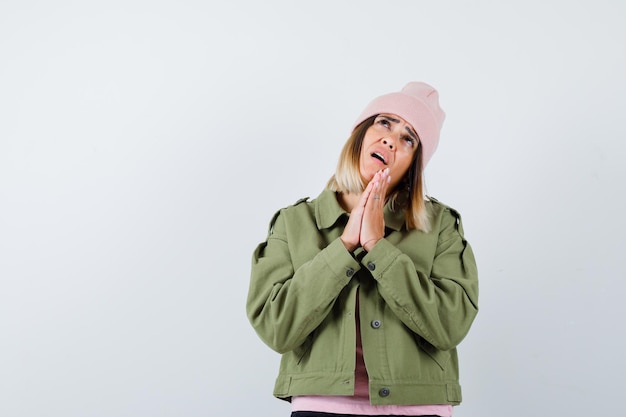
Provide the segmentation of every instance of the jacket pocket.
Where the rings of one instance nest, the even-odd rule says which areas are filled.
[[[294,353],[297,359],[296,364],[301,365],[303,361],[305,361],[307,356],[309,355],[312,347],[313,341],[313,336],[309,335],[304,342],[298,348],[294,349]]]
[[[424,339],[417,335],[415,335],[416,342],[421,350],[425,352],[428,356],[434,360],[441,369],[445,371],[446,367],[448,364],[450,357],[450,353],[447,351],[443,351],[438,349],[427,342]]]

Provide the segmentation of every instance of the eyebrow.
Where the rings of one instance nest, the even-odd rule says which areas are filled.
[[[415,131],[408,126],[404,127],[412,138],[419,142],[419,141],[420,140]],[[383,115],[379,116],[382,117],[388,120],[396,123],[400,123],[400,120],[389,116]]]

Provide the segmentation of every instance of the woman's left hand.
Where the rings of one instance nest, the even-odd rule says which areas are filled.
[[[377,242],[384,237],[384,231],[385,227],[384,220],[384,208],[389,182],[390,182],[389,169],[377,172],[371,180],[374,184],[373,188],[366,202],[361,225],[360,240],[361,245],[366,251],[370,251]]]

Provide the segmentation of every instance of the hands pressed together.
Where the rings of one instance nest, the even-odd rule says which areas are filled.
[[[369,252],[377,242],[384,237],[385,224],[384,223],[384,208],[388,186],[391,179],[389,175],[389,168],[376,173],[361,195],[356,206],[352,208],[347,224],[340,238],[346,248],[351,252],[355,251],[359,246]]]

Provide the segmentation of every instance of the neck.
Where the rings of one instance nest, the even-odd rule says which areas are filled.
[[[340,192],[337,194],[337,198],[340,205],[346,212],[350,213],[357,204],[360,198],[360,195],[348,193]]]

